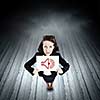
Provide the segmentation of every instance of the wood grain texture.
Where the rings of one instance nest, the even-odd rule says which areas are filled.
[[[36,21],[34,26],[37,25],[40,29],[39,31],[37,27],[36,27],[30,30],[31,29],[28,30],[21,29],[21,31],[23,30],[23,34],[20,38],[9,40],[11,39],[7,39],[3,41],[1,39],[0,42],[0,100],[99,100],[100,98],[100,52],[99,50],[91,39],[89,39],[87,35],[82,33],[79,27],[80,26],[76,26],[79,28],[70,27],[72,28],[67,27],[68,23],[65,23],[66,19],[64,19],[60,20],[61,24],[60,25],[57,21],[55,24],[54,20],[50,20],[51,25],[50,27],[48,23],[43,23],[43,25],[41,25],[41,23],[37,24],[38,18],[37,20],[33,19]],[[69,62],[70,66],[70,69],[63,75],[62,76],[58,75],[55,80],[53,86],[54,86],[54,90],[52,91],[48,91],[47,88],[46,84],[43,79],[42,77],[36,76],[37,75],[31,76],[31,75],[24,67],[25,62],[29,60],[34,55],[37,50],[37,48],[41,39],[41,37],[47,33],[47,30],[50,30],[56,36],[58,44],[60,48],[60,52],[64,59]],[[24,25],[24,27],[29,27],[27,26],[31,23],[29,22],[30,23]]]

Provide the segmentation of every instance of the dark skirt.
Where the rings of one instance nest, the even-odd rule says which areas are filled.
[[[43,78],[48,84],[49,82],[52,83],[57,75],[57,72],[53,71],[50,72],[53,74],[46,76],[48,75],[43,74],[43,71],[38,72],[39,74],[39,76],[43,77]]]

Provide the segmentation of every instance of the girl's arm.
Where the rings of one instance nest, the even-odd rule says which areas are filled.
[[[35,75],[33,74],[34,68],[30,67],[36,62],[36,58],[37,52],[29,61],[24,64],[24,66],[26,69],[27,70],[32,74],[30,75]]]
[[[60,74],[61,75],[65,73],[69,68],[70,67],[69,63],[68,63],[62,58],[60,54],[59,55],[59,62],[63,67],[64,68],[60,68],[64,71],[62,72],[64,73]]]

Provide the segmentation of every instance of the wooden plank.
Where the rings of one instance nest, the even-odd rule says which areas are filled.
[[[78,51],[80,47],[79,46],[77,46],[76,41],[74,39],[75,37],[74,36],[70,38],[73,38],[73,39],[71,39],[71,41],[69,42],[70,43],[71,41],[73,41],[73,45],[72,45],[72,54],[73,54],[73,60],[75,61],[73,62],[73,67],[74,67],[75,73],[77,78],[78,86],[77,88],[79,89],[80,92],[79,95],[80,95],[80,99],[87,100],[88,99],[89,100],[90,99],[87,92],[87,89],[85,84],[84,77],[83,77],[83,74],[81,70],[83,70],[83,69],[81,69],[81,65],[79,65],[79,60],[81,60],[81,58],[79,57],[79,54],[78,53],[80,52]],[[70,50],[71,51],[71,50]],[[79,58],[80,58],[80,59]]]
[[[61,52],[61,54],[63,57],[70,64],[70,68],[67,73],[66,73],[62,77],[63,78],[63,84],[62,87],[63,87],[63,91],[65,92],[63,93],[64,95],[63,96],[64,96],[64,99],[63,100],[73,100],[73,97],[72,97],[72,89],[71,89],[71,83],[70,83],[71,82],[70,80],[73,79],[73,77],[72,74],[70,74],[71,73],[71,70],[72,68],[71,67],[72,67],[71,61],[70,60],[68,61],[68,58],[72,57],[70,56],[70,53],[68,49],[69,49],[68,42],[66,42],[66,39],[64,37],[61,38],[60,36],[60,41],[59,42],[60,42],[60,48],[61,48],[61,51],[60,52]],[[67,49],[65,47],[67,47]],[[69,76],[68,76],[69,73]],[[67,36],[68,37],[68,35]],[[70,77],[69,77],[70,76]]]
[[[1,81],[0,84],[1,82],[0,87],[0,92],[1,92],[3,88],[9,74],[12,67],[12,65],[15,59],[16,55],[18,52],[19,46],[16,46],[16,47],[15,51],[14,51],[12,56],[10,60],[9,61],[8,65],[7,66],[1,79]]]
[[[20,80],[16,81],[16,84],[20,85],[18,87],[17,86],[15,86],[15,90],[14,91],[16,92],[12,95],[12,99],[13,99],[13,97],[19,100],[19,99],[22,99],[25,96],[27,98],[28,97],[28,94],[26,96],[24,94],[25,93],[25,90],[24,89],[27,89],[27,87],[24,84],[30,80],[28,80],[27,81],[25,80],[26,79],[26,76],[24,74],[25,69],[24,69],[24,64],[25,63],[24,60],[26,59],[27,53],[25,53],[25,55],[23,56],[23,59],[21,64],[20,72],[18,73],[17,79],[18,79],[18,76],[20,77]],[[31,46],[28,43],[31,43],[29,41],[25,41],[24,44],[26,43],[25,47],[23,48],[26,52],[29,52],[29,47]],[[17,92],[15,90],[17,89]],[[30,84],[28,84],[30,86]],[[29,91],[27,90],[29,92]],[[29,77],[29,76],[28,76]],[[30,79],[30,78],[29,78]]]
[[[0,58],[0,62],[1,64],[2,60],[7,52],[9,48],[10,44],[10,41],[9,41],[5,43],[4,43],[0,50],[1,51]],[[2,48],[3,48],[3,49],[2,50]],[[0,65],[0,67],[1,67],[1,66]]]
[[[87,45],[86,44],[87,50],[86,48],[87,52],[89,51],[88,55],[91,57],[89,57],[92,63],[93,68],[95,72],[96,73],[98,78],[100,79],[100,69],[99,64],[100,66],[100,60],[99,62],[100,58],[100,53],[97,48],[96,48],[94,44],[91,40],[87,40],[85,35],[84,37],[83,35],[83,40],[85,40]]]
[[[13,90],[15,83],[16,77],[18,73],[20,67],[21,61],[21,60],[23,57],[23,53],[21,51],[23,47],[23,44],[21,44],[21,46],[19,50],[18,54],[17,54],[11,69],[8,76],[7,77],[6,81],[3,88],[1,95],[1,97],[3,100],[7,100],[8,99],[9,100],[13,92]],[[8,91],[7,93],[6,91],[7,91]],[[5,91],[6,93],[5,95]]]
[[[86,75],[87,74],[88,75],[83,77],[88,79],[85,79],[86,81],[87,86],[91,97],[93,99],[97,99],[98,100],[99,98],[97,94],[99,94],[99,92],[96,85],[91,72],[89,66],[91,66],[87,60],[88,60],[88,57],[86,52],[85,51],[86,48],[84,47],[84,43],[82,43],[80,38],[78,36],[77,40],[80,46],[80,50],[82,53],[84,60],[85,64],[84,62],[84,69],[85,67],[86,74],[82,73],[84,74],[82,75]],[[86,66],[87,66],[87,67],[86,68]],[[94,91],[96,92],[93,92]]]
[[[52,98],[55,100],[59,100],[60,97],[59,92],[60,94],[59,87],[61,86],[59,86],[61,82],[59,84],[59,76],[57,76],[54,83],[54,90],[52,94]]]
[[[0,71],[1,69],[0,76],[0,81],[1,79],[3,74],[5,69],[6,69],[7,64],[9,63],[9,58],[10,60],[11,55],[8,55],[12,53],[13,49],[12,47],[13,45],[9,43],[7,46],[7,48],[5,48],[5,49],[2,55],[1,54],[1,58],[0,61],[1,59],[0,64]],[[8,58],[8,59],[7,60],[7,58]]]
[[[74,100],[79,99],[83,100],[84,98],[83,93],[80,83],[78,76],[79,78],[78,73],[77,69],[76,71],[78,65],[77,62],[76,56],[75,53],[75,42],[72,36],[69,40],[70,46],[71,44],[70,49],[72,57],[72,64],[73,68],[72,66],[73,70],[72,68],[72,73],[74,80],[73,79],[74,83],[73,85],[74,85],[73,89],[75,90],[73,90],[74,98],[73,96]]]
[[[0,84],[0,94],[2,90],[8,75],[10,68],[8,67],[11,60],[13,50],[15,49],[13,47],[12,49],[12,44],[11,47],[10,46],[8,50],[8,51],[4,57],[3,61],[1,62],[0,66],[2,66],[2,68],[0,70],[1,70],[0,75],[0,79],[1,77],[0,81],[1,79]]]
[[[20,100],[24,99],[25,100],[30,99],[35,97],[36,96],[32,97],[31,98],[32,95],[31,94],[36,92],[37,90],[36,86],[37,87],[36,83],[37,85],[37,77],[35,77],[33,83],[32,80],[34,76],[30,76],[32,75],[24,68],[24,72],[23,76],[22,81],[18,95],[18,100]],[[30,57],[32,57],[34,53],[35,49],[33,48],[36,48],[35,45],[34,39],[37,37],[34,37],[29,39],[29,43],[26,45],[29,45],[26,53],[27,55],[27,57],[26,55],[24,59],[30,59]],[[34,86],[34,87],[31,86],[35,85]],[[24,63],[25,65],[25,62]]]
[[[9,42],[8,39],[4,40],[0,39],[0,56],[2,55],[2,54]],[[0,57],[0,58],[1,58],[2,57]]]
[[[96,61],[94,52],[92,52],[92,48],[94,47],[90,47],[89,49],[89,46],[91,43],[92,42],[88,43],[87,45],[83,45],[85,46],[83,47],[88,49],[85,49],[85,51],[87,55],[88,59],[87,59],[89,66],[90,64],[89,68],[91,72],[91,74],[93,77],[95,83],[100,90],[100,72],[99,63],[96,62],[98,61]],[[85,38],[85,40],[86,40],[86,39]],[[81,39],[81,41],[82,41],[82,40]],[[86,42],[87,44],[87,41]]]
[[[29,50],[29,47],[27,39],[24,43],[26,43],[24,45],[26,46],[22,49],[27,49],[25,50],[25,54],[22,60],[21,66],[20,67],[19,72],[17,76],[14,88],[13,92],[11,96],[11,99],[9,100],[16,100],[18,97],[19,92],[22,82],[22,80],[24,72],[24,66],[23,66],[25,58],[26,58],[27,54],[26,52],[30,51]]]

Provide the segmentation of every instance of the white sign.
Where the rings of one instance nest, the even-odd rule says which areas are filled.
[[[50,71],[57,71],[57,70],[59,67],[59,56],[36,56],[36,68],[40,71],[44,71],[44,73],[45,73],[48,74],[46,73],[50,74]]]

